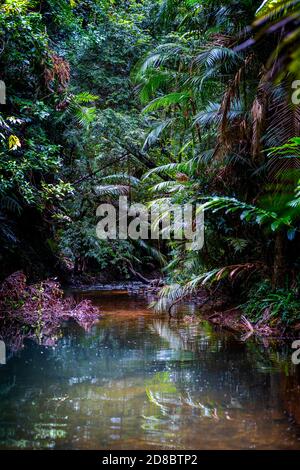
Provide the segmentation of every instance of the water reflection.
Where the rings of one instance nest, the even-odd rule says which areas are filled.
[[[263,345],[252,342],[245,344],[228,335],[214,332],[208,324],[178,322],[155,316],[148,310],[146,302],[133,295],[129,296],[122,292],[97,294],[89,291],[88,296],[101,306],[105,318],[88,334],[75,327],[68,329],[56,348],[44,348],[34,344],[27,344],[25,349],[0,369],[0,448],[141,449],[235,449],[253,448],[276,449],[300,449],[299,410],[299,371],[290,365],[289,350],[266,350]],[[184,315],[191,307],[178,307]]]

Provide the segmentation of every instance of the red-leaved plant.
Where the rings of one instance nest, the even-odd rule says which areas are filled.
[[[86,330],[90,329],[100,318],[99,310],[88,300],[84,300],[77,304],[72,298],[63,298],[63,292],[57,282],[51,280],[47,280],[37,284],[27,286],[26,277],[23,272],[15,272],[6,279],[2,284],[0,288],[0,338],[6,340],[14,350],[19,349],[23,344],[24,338],[30,338],[44,345],[54,345],[60,333],[62,324],[66,321],[73,320]]]

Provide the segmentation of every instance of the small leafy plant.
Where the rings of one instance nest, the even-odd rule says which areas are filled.
[[[250,320],[257,323],[257,322],[280,323],[285,326],[289,326],[300,320],[300,299],[298,294],[295,290],[287,289],[279,289],[273,290],[269,281],[265,281],[259,285],[254,286],[250,291],[249,295],[249,299],[244,306],[245,313]]]

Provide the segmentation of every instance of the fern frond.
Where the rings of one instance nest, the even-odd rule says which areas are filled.
[[[79,104],[85,103],[83,104],[93,103],[100,98],[99,97],[99,96],[91,94],[92,93],[86,92],[82,92],[73,96],[73,99],[74,103]]]

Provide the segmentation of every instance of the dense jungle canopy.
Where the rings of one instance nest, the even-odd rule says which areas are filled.
[[[0,105],[0,244],[1,277],[21,269],[33,280],[57,275],[66,280],[69,274],[100,273],[118,279],[139,275],[150,279],[152,272],[161,272],[166,284],[161,293],[161,302],[173,303],[204,287],[213,292],[219,289],[227,291],[253,320],[266,313],[289,324],[299,318],[299,299],[300,117],[299,105],[300,51],[300,1],[274,0],[259,1],[243,0],[3,0],[0,6],[0,78],[6,89],[6,103]],[[99,240],[96,235],[96,210],[101,202],[117,202],[119,195],[127,195],[130,201],[148,204],[158,200],[181,204],[201,204],[205,210],[205,245],[201,251],[186,251],[184,240]]]

